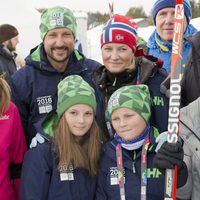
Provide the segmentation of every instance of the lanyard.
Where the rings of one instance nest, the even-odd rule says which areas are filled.
[[[122,156],[121,144],[118,143],[116,147],[116,157],[117,161],[118,175],[118,181],[120,192],[120,198],[121,200],[125,200],[125,194],[124,179],[123,161]]]
[[[145,140],[145,144],[143,145],[141,157],[141,200],[146,200],[147,186],[147,152],[149,147],[150,141],[148,137]]]
[[[141,161],[141,200],[146,200],[147,182],[147,153],[149,146],[150,142],[149,135],[149,133],[145,139],[145,142],[142,148]],[[116,154],[118,173],[118,181],[120,192],[120,198],[121,200],[125,200],[125,195],[124,178],[124,173],[123,164],[122,153],[121,144],[118,143],[116,147]],[[133,171],[134,173],[135,169],[133,166]],[[135,155],[134,157],[136,157]]]

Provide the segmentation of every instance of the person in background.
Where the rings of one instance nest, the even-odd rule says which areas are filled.
[[[96,87],[91,77],[91,73],[101,65],[95,61],[86,58],[77,51],[74,47],[76,36],[76,29],[77,27],[76,20],[71,10],[64,7],[56,6],[44,10],[41,16],[40,32],[42,41],[36,48],[32,49],[30,54],[26,59],[26,65],[15,73],[11,78],[10,83],[12,94],[12,99],[18,108],[19,109],[28,147],[32,139],[36,133],[36,129],[34,126],[38,121],[42,121],[50,111],[56,108],[57,102],[57,86],[59,82],[67,76],[75,74],[79,75],[93,87]]]
[[[81,42],[77,39],[75,41],[75,49],[79,51],[79,52],[83,54],[83,51]]]
[[[145,199],[160,200],[164,199],[165,171],[166,168],[173,169],[175,165],[178,165],[179,171],[178,187],[184,185],[187,179],[187,168],[183,160],[183,149],[179,142],[175,144],[164,143],[159,150],[158,162],[163,164],[159,170],[154,163],[158,164],[154,159],[156,155],[156,138],[159,134],[157,129],[152,126],[150,122],[151,112],[151,102],[149,90],[146,85],[141,84],[139,85],[135,85],[123,86],[114,92],[109,99],[107,108],[112,125],[115,131],[114,139],[106,143],[103,149],[104,151],[101,159],[98,177],[98,181],[96,195],[96,200],[120,200],[124,199],[129,200],[133,199],[138,200]],[[160,157],[160,151],[166,153]]]
[[[25,64],[26,64],[24,59],[20,56],[18,55],[20,54],[18,54],[15,59],[16,65],[17,65],[17,69],[19,69],[25,66]]]
[[[23,130],[19,114],[17,108],[10,100],[10,90],[8,85],[1,75],[0,77],[0,164],[1,168],[0,175],[0,198],[3,200],[19,200],[20,178],[22,164],[24,155],[27,149]]]
[[[188,170],[188,176],[187,183],[181,188],[177,191],[177,197],[183,200],[187,199],[194,200],[199,200],[200,198],[200,192],[199,188],[200,182],[200,167],[199,169],[200,163],[200,110],[200,98],[198,98],[187,106],[181,109],[180,116],[180,135],[184,142],[183,144],[184,156],[184,160],[187,166]]]
[[[17,55],[15,51],[16,51],[16,47],[19,42],[19,33],[17,29],[13,25],[7,24],[1,24],[0,27],[0,74],[5,74],[4,76],[7,82],[8,81],[9,81],[11,75],[15,73],[17,70],[17,66],[15,62],[15,59]]]
[[[189,52],[188,60],[186,64],[186,70],[181,81],[181,87],[182,91],[181,92],[181,96],[182,106],[186,106],[190,103],[197,99],[199,96],[200,98],[200,31],[193,35],[194,36],[187,37],[187,41],[190,43],[191,47],[190,54]]]
[[[174,22],[175,6],[176,0],[156,0],[153,6],[152,12],[152,16],[154,24],[156,29],[155,30],[150,37],[146,45],[148,54],[158,58],[162,59],[164,63],[162,67],[166,69],[167,73],[170,73],[171,64],[172,44],[174,29]],[[198,31],[190,23],[190,22],[192,15],[192,11],[191,6],[189,0],[183,0],[184,10],[185,16],[184,21],[184,25],[183,29],[184,33],[184,37],[186,37],[193,34]],[[188,41],[184,40],[182,52],[183,58],[182,66],[183,64],[182,73],[184,73],[185,69],[185,65],[187,61],[188,54],[191,47]]]
[[[58,85],[58,100],[57,109],[48,114],[42,125],[43,131],[47,134],[45,142],[29,150],[25,156],[22,173],[22,181],[20,193],[20,200],[26,200],[36,199],[45,200],[61,200],[65,199],[88,200],[93,200],[96,189],[96,179],[100,154],[101,144],[100,131],[95,119],[96,111],[96,99],[94,89],[78,75],[71,75],[62,80]]]
[[[168,118],[168,100],[165,95],[161,94],[160,89],[160,85],[165,79],[167,75],[165,71],[161,69],[158,61],[157,63],[157,59],[152,57],[145,57],[142,51],[137,51],[137,40],[136,31],[132,24],[127,17],[118,14],[114,14],[108,21],[103,30],[101,36],[101,45],[102,59],[104,65],[97,69],[94,73],[94,78],[96,83],[100,90],[105,103],[104,107],[102,109],[102,119],[104,118],[105,112],[105,108],[110,97],[114,91],[123,86],[128,85],[141,84],[146,84],[149,88],[151,96],[152,108],[152,115],[151,121],[153,125],[161,131],[167,130]],[[109,123],[106,116],[107,125]],[[112,137],[112,132],[108,134]],[[103,129],[106,130],[106,127]]]
[[[184,155],[184,161],[186,164],[188,171],[188,176],[186,184],[182,187],[179,188],[177,192],[177,199],[180,200],[198,200],[200,197],[199,185],[200,181],[200,172],[199,168],[200,162],[200,152],[199,148],[200,144],[200,126],[199,128],[200,120],[200,98],[198,98],[192,102],[188,105],[180,109],[180,137],[182,141],[183,145]],[[162,132],[156,139],[158,149],[163,143],[167,141],[168,132]],[[159,159],[157,159],[157,166],[158,166],[162,165]],[[159,158],[163,156],[164,152],[160,152]]]

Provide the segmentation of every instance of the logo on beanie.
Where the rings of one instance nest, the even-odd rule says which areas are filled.
[[[127,45],[131,48],[134,53],[135,53],[137,44],[136,37],[136,31],[129,20],[124,16],[115,14],[107,23],[104,28],[101,35],[101,47],[106,44],[109,43],[119,43]]]
[[[52,14],[49,19],[50,21],[49,22],[50,26],[54,26],[58,25],[59,26],[63,26],[64,22],[64,18],[63,13],[59,12],[55,12],[57,13],[52,13]]]
[[[124,40],[124,36],[122,36],[119,34],[115,36],[115,39],[119,41],[122,40]]]
[[[116,107],[120,106],[119,98],[120,94],[118,93],[114,93],[110,98],[108,103],[108,107],[106,108],[108,108],[108,112],[112,113],[111,112],[114,107]]]
[[[119,104],[119,100],[117,99],[113,99],[112,102],[112,106],[118,106]]]

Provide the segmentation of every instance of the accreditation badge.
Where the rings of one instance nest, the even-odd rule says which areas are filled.
[[[72,165],[67,168],[66,166],[61,167],[60,172],[60,180],[63,181],[73,181],[74,180],[74,176],[73,167]]]
[[[118,185],[118,168],[116,167],[110,167],[110,185]],[[122,174],[124,181],[125,184],[125,172],[123,169],[123,176]]]

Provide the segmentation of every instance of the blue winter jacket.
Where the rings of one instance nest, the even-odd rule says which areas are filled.
[[[117,180],[117,173],[116,152],[115,150],[117,143],[114,139],[105,145],[104,152],[100,165],[97,184],[96,200],[120,200],[120,196],[119,187]],[[133,161],[129,152],[122,148],[123,162],[124,173],[125,179],[125,200],[141,200],[141,148],[137,153],[136,159]],[[150,144],[149,149],[147,153],[147,200],[164,200],[164,176],[158,169],[154,167],[153,163],[153,159],[155,155],[155,139],[153,133],[150,137]]]
[[[55,70],[50,64],[47,59],[44,49],[43,44],[39,45],[39,46],[32,50],[31,54],[26,58],[26,66],[15,73],[11,78],[10,84],[12,95],[12,99],[17,106],[19,110],[23,126],[26,136],[28,146],[35,135],[36,131],[33,125],[40,120],[44,119],[47,114],[52,110],[56,108],[57,104],[57,86],[59,82],[67,76],[76,74],[79,75],[89,83],[96,91],[96,87],[93,81],[92,82],[91,74],[96,68],[100,66],[98,62],[85,58],[75,50],[71,57],[65,72],[61,73]]]
[[[172,47],[172,43],[162,41],[155,30],[150,37],[147,44],[148,49],[147,51],[149,55],[153,55],[155,57],[159,58],[164,61],[163,68],[165,68],[168,73],[170,73],[171,61]],[[190,49],[191,47],[189,43],[189,42],[184,40],[183,47],[183,52],[182,50],[183,55],[183,59],[182,66],[183,66],[182,73],[184,73],[185,69],[185,65],[187,61],[187,57]],[[194,28],[194,26],[190,24],[191,25],[188,25],[186,30],[184,34],[184,38],[185,37],[193,34],[198,31]]]
[[[96,187],[96,177],[91,177],[86,170],[80,169],[71,169],[62,173],[58,170],[56,164],[55,157],[52,151],[51,144],[48,140],[42,144],[38,144],[37,147],[30,149],[26,154],[24,160],[21,179],[20,192],[20,200],[93,200],[95,195]]]

